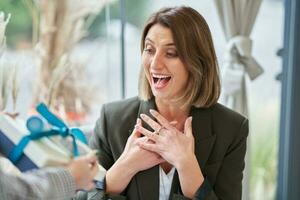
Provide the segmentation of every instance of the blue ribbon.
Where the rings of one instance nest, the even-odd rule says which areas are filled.
[[[46,119],[48,123],[52,125],[51,129],[44,131],[44,124],[42,120],[38,117],[34,116],[28,119],[26,124],[28,129],[30,133],[29,135],[23,137],[17,145],[13,148],[8,157],[14,164],[20,159],[22,155],[25,148],[31,140],[37,140],[41,138],[59,135],[63,137],[72,137],[73,153],[75,157],[79,155],[78,147],[76,141],[77,139],[86,144],[88,144],[83,132],[79,128],[70,128],[60,119],[48,110],[47,106],[41,102],[36,108],[37,112],[45,119]]]

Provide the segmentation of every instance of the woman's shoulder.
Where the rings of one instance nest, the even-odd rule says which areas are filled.
[[[137,113],[138,110],[141,102],[138,97],[133,97],[131,98],[125,99],[111,102],[107,103],[102,106],[102,109],[104,113],[112,116],[116,116],[119,118],[122,116],[126,117],[128,115],[132,115],[132,113]]]
[[[234,133],[234,135],[240,133],[248,135],[248,120],[246,117],[239,113],[219,103],[218,103],[211,107],[212,119],[214,130],[217,133],[222,133],[227,132]]]
[[[246,117],[240,113],[229,108],[219,103],[217,103],[211,107],[212,113],[214,118],[218,119],[227,120],[225,119],[235,122],[239,123],[238,122],[246,120]]]
[[[128,107],[131,108],[129,107],[139,106],[140,102],[139,98],[137,97],[133,97],[129,98],[120,100],[114,101],[107,103],[104,104],[105,108],[112,110],[117,109],[117,110],[128,109]]]

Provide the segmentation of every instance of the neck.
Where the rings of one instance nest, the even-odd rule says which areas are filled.
[[[190,107],[184,107],[181,105],[174,103],[170,103],[170,101],[165,101],[156,99],[155,101],[157,106],[157,108],[160,114],[164,116],[169,122],[173,121],[177,121],[178,124],[175,126],[180,130],[182,130],[185,121],[188,116],[190,109]]]

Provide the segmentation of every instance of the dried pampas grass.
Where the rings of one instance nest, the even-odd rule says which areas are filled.
[[[8,94],[9,76],[9,71],[5,64],[4,65],[3,58],[1,58],[0,63],[0,111],[3,111],[6,107],[7,106]]]
[[[8,14],[8,15],[5,20],[5,16],[4,12],[1,12],[0,10],[0,60],[2,56],[6,47],[6,42],[5,33],[6,27],[10,19],[11,15],[12,14]]]
[[[77,112],[76,108],[81,107],[87,112],[92,100],[91,95],[85,94],[88,91],[92,92],[88,85],[82,86],[86,80],[81,80],[85,72],[85,63],[79,62],[71,59],[70,56],[74,47],[81,39],[87,35],[87,30],[96,14],[100,12],[103,7],[108,1],[104,0],[40,0],[36,5],[40,15],[40,25],[39,34],[39,39],[36,47],[39,75],[36,85],[35,94],[35,102],[42,101],[47,102],[50,107],[58,110],[62,102],[66,112]]]
[[[19,88],[20,86],[18,78],[18,67],[16,63],[17,62],[7,61],[6,59],[2,58],[0,62],[0,96],[0,111],[2,111],[6,109],[7,105],[9,99],[12,100],[13,112],[17,111],[16,110],[17,96],[18,98]]]
[[[0,111],[2,111],[6,108],[8,97],[8,90],[10,74],[9,70],[4,61],[4,59],[3,57],[6,46],[5,34],[5,30],[10,18],[10,13],[5,20],[5,16],[3,12],[0,12]]]

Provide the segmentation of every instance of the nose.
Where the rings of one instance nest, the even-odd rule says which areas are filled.
[[[163,58],[161,54],[157,51],[153,57],[152,57],[150,65],[151,69],[158,70],[162,68],[163,68],[164,64]]]

